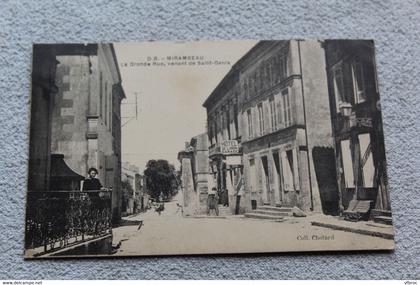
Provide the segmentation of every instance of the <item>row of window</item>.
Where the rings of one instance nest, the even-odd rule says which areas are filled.
[[[355,185],[360,185],[367,188],[375,187],[375,168],[373,158],[370,134],[367,133],[358,135],[358,147],[352,147],[350,140],[341,140],[341,152],[342,166],[345,188],[355,188]],[[269,187],[269,181],[273,182],[277,189],[288,191],[299,190],[298,162],[297,149],[292,149],[282,152],[273,152],[272,155],[273,168],[276,172],[273,172],[274,176],[270,176],[268,169],[268,161],[267,156],[261,156],[262,178],[262,186],[263,190]],[[255,165],[255,158],[249,159],[250,169],[251,191],[257,191],[257,181]],[[359,178],[356,174],[356,168],[361,170],[361,181],[357,182]],[[353,155],[352,152],[359,153]]]
[[[269,88],[280,82],[287,77],[287,58],[286,54],[282,53],[271,57],[261,62],[259,66],[244,79],[242,85],[242,93],[246,99],[244,100],[248,100],[253,96],[257,94],[261,91]]]
[[[246,122],[247,138],[250,139],[270,133],[288,127],[292,124],[292,112],[291,95],[288,88],[286,88],[279,93],[269,98],[268,101],[261,102],[255,107],[249,108],[246,112]],[[209,132],[209,138],[211,145],[213,145],[225,140],[235,139],[240,135],[238,129],[238,106],[234,104],[232,108],[216,114],[208,124]],[[264,107],[268,104],[267,108]]]
[[[280,191],[276,193],[276,197],[279,192],[300,191],[300,186],[298,166],[298,153],[296,148],[279,152],[273,152],[271,161],[266,155],[260,157],[261,177],[261,185],[258,187],[257,171],[254,158],[249,159],[250,171],[250,184],[251,192],[256,192],[261,186],[263,190],[263,195],[269,195],[270,184],[274,184],[275,191]],[[271,173],[269,170],[269,166],[270,162],[273,170]],[[265,196],[266,200],[270,200],[270,198]]]
[[[211,145],[213,145],[226,140],[236,139],[239,135],[238,126],[238,107],[235,103],[229,108],[221,112],[216,112],[212,120],[208,123],[209,133],[209,138]]]
[[[289,127],[292,123],[292,110],[290,94],[289,90],[286,88],[276,95],[271,97],[268,101],[268,108],[264,108],[266,101],[260,103],[256,106],[257,110],[255,108],[249,108],[246,113],[247,133],[249,139],[264,135],[278,130],[279,129]],[[264,114],[267,110],[270,114]],[[266,119],[266,115],[268,115],[268,119]],[[256,112],[257,116],[253,115]]]

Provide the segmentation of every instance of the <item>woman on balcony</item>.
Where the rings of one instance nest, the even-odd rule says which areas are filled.
[[[96,178],[98,171],[96,168],[91,167],[88,171],[88,175],[89,175],[83,182],[83,184],[82,191],[86,191],[99,190],[103,187],[99,179]]]

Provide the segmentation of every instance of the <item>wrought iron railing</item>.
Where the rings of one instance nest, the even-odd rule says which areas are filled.
[[[29,191],[27,197],[25,241],[25,249],[35,249],[37,254],[48,252],[69,246],[79,242],[111,234],[112,224],[112,215],[111,196],[112,192],[108,190],[98,190],[85,192],[77,191],[61,191],[33,192]]]

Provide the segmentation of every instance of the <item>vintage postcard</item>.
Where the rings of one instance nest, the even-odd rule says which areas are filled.
[[[229,41],[163,42],[97,44],[33,44],[33,55],[28,184],[25,226],[25,258],[132,256],[327,251],[394,250],[394,234],[392,222],[374,44],[372,40],[275,40],[269,41]]]

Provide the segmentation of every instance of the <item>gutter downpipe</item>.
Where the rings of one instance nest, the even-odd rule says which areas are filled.
[[[307,151],[307,158],[309,177],[308,175],[309,180],[310,196],[311,205],[310,210],[312,211],[314,210],[313,193],[312,186],[311,167],[309,155],[310,150],[309,149],[308,139],[307,126],[306,114],[305,101],[304,91],[303,80],[302,64],[301,55],[300,42],[303,40],[297,40],[298,48],[299,59],[299,63],[301,79],[301,88],[302,98],[303,112],[305,128],[305,136]]]

